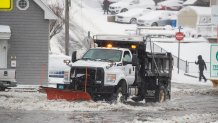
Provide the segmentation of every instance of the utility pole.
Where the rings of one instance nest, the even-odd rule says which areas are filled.
[[[69,6],[70,0],[65,0],[65,55],[69,56]]]

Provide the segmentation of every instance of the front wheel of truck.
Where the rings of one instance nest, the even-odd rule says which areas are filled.
[[[112,95],[110,101],[113,103],[125,103],[127,99],[127,87],[125,82],[122,82],[122,83],[118,85],[117,89],[115,91]]]

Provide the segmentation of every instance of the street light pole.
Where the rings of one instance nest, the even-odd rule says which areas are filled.
[[[65,55],[69,56],[69,0],[65,0]]]

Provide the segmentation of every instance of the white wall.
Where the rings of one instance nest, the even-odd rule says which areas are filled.
[[[0,40],[0,68],[7,68],[7,41],[5,40]]]

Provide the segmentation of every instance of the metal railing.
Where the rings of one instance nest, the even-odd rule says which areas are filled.
[[[184,60],[180,58],[179,61],[179,69],[184,71],[186,73],[195,73],[193,74],[199,73],[198,65],[194,64],[196,63],[192,61],[193,62],[190,62],[186,60]],[[146,47],[147,47],[148,50],[151,50],[152,47],[152,52],[157,52],[166,53],[167,51],[158,45],[153,42],[150,44],[152,45],[151,47],[149,42]],[[173,66],[176,68],[178,68],[178,57],[174,55],[172,55],[173,57]],[[206,62],[206,65],[208,69],[206,72],[208,75],[210,71],[209,72],[210,66],[210,62]]]

